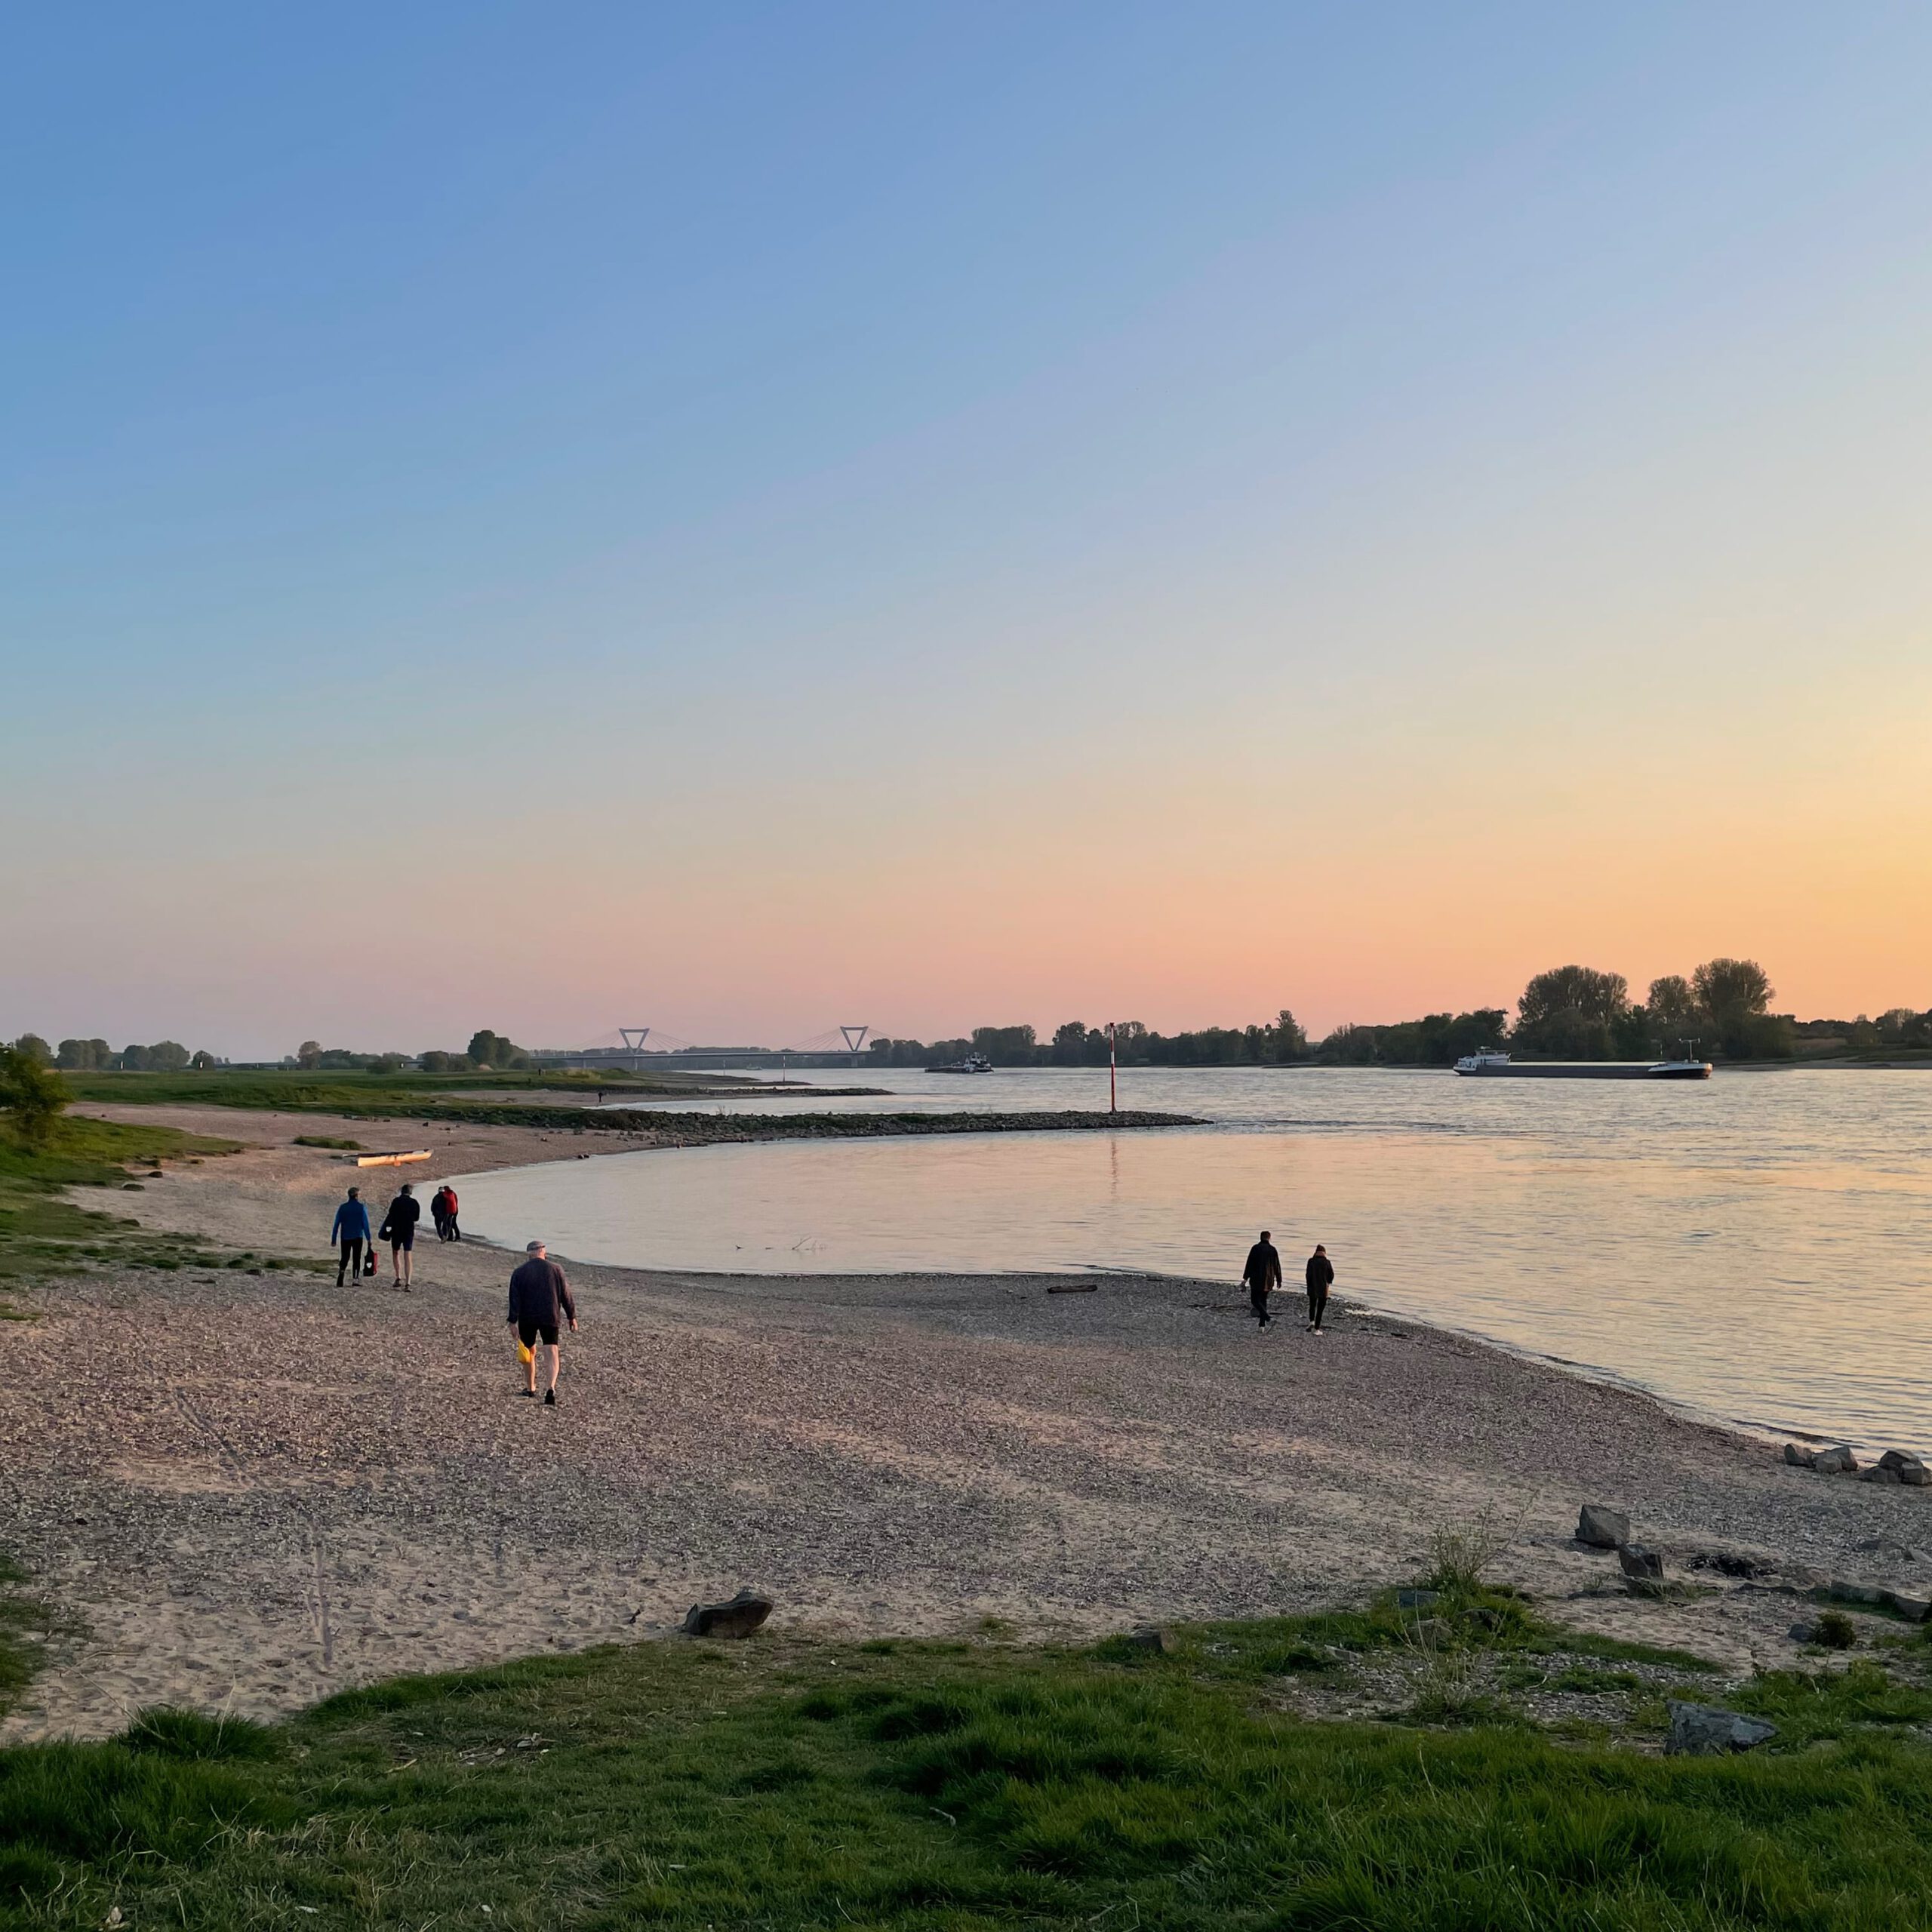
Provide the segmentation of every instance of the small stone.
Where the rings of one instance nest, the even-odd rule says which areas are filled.
[[[1801,1620],[1789,1626],[1788,1635],[1791,1640],[1801,1645],[1809,1645],[1816,1641],[1817,1627],[1814,1623]]]
[[[721,1604],[692,1605],[681,1628],[684,1634],[699,1638],[741,1638],[749,1637],[765,1622],[774,1607],[771,1601],[743,1588],[734,1598]]]
[[[1617,1551],[1620,1566],[1625,1575],[1634,1579],[1660,1581],[1664,1575],[1661,1554],[1638,1543],[1627,1543]]]
[[[1932,1486],[1932,1469],[1922,1462],[1913,1462],[1900,1467],[1897,1472],[1901,1484],[1906,1486],[1920,1487]]]
[[[1787,1442],[1783,1449],[1783,1460],[1787,1465],[1808,1468],[1812,1466],[1813,1452],[1795,1442]]]
[[[1771,1724],[1718,1708],[1672,1699],[1669,1702],[1669,1727],[1665,1749],[1669,1755],[1715,1755],[1746,1751],[1757,1747],[1777,1735],[1777,1727]]]
[[[1407,1610],[1418,1610],[1432,1607],[1440,1601],[1440,1593],[1432,1589],[1413,1588],[1398,1590],[1395,1598],[1397,1607]]]
[[[1629,1518],[1624,1514],[1603,1506],[1586,1504],[1580,1509],[1576,1540],[1590,1546],[1604,1549],[1618,1549],[1630,1540]]]
[[[1137,1627],[1129,1633],[1127,1641],[1136,1648],[1162,1655],[1172,1654],[1175,1647],[1171,1633],[1161,1626],[1146,1625]]]
[[[1903,1480],[1898,1469],[1875,1466],[1861,1472],[1859,1478],[1860,1481],[1881,1485],[1899,1486]]]

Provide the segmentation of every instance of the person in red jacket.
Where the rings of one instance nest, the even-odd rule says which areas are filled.
[[[445,1241],[460,1241],[461,1238],[457,1223],[458,1201],[454,1188],[446,1181],[432,1199],[431,1208],[439,1239]]]

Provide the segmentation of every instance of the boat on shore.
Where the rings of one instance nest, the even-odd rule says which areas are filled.
[[[977,1053],[971,1053],[958,1061],[926,1068],[924,1071],[928,1073],[965,1075],[989,1074],[994,1071],[992,1063],[984,1056]]]

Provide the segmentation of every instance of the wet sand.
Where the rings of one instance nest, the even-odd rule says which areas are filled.
[[[1343,1308],[1318,1339],[1291,1318],[1259,1333],[1232,1284],[1086,1277],[730,1278],[570,1267],[583,1327],[567,1344],[558,1407],[525,1401],[503,1310],[510,1256],[477,1245],[441,1246],[425,1223],[412,1295],[377,1279],[337,1290],[333,1275],[139,1272],[57,1278],[20,1297],[38,1318],[12,1329],[11,1394],[0,1412],[1,1533],[51,1607],[49,1666],[4,1727],[7,1738],[109,1733],[153,1702],[272,1715],[372,1678],[662,1633],[696,1600],[761,1586],[792,1629],[912,1634],[958,1631],[991,1616],[1040,1635],[1092,1632],[1149,1620],[1270,1614],[1343,1602],[1425,1567],[1432,1532],[1487,1521],[1505,1544],[1496,1567],[1583,1626],[1689,1647],[1735,1666],[1790,1660],[1791,1597],[1699,1571],[1710,1593],[1665,1604],[1629,1596],[1611,1558],[1570,1541],[1580,1502],[1623,1507],[1679,1571],[1702,1550],[1749,1552],[1798,1584],[1826,1573],[1925,1586],[1932,1497],[1789,1469],[1773,1446],[1701,1424],[1643,1396],[1437,1331]],[[319,1255],[349,1169],[339,1156],[290,1145],[298,1132],[435,1148],[432,1163],[360,1176],[374,1217],[405,1174],[425,1200],[444,1174],[649,1143],[645,1139],[496,1128],[419,1129],[223,1109],[122,1112],[251,1143],[243,1155],[180,1166],[116,1203],[150,1224],[255,1251]]]

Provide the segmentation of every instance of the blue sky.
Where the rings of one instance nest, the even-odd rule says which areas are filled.
[[[487,1025],[561,1044],[642,1018],[691,1038],[799,1038],[857,1006],[888,1032],[1133,1011],[1159,1025],[1242,1020],[1290,1003],[1319,1023],[1509,998],[1528,971],[1583,953],[1640,980],[1717,951],[1757,952],[1801,1008],[1932,1004],[1913,841],[1932,683],[1926,646],[1931,16],[1913,8],[423,7],[103,9],[14,19],[0,45],[0,750],[15,775],[0,888],[32,913],[0,964],[0,1023],[281,1052],[306,1035],[418,1048]],[[1469,913],[1469,881],[1508,881],[1508,912]],[[1690,873],[1700,889],[1664,917],[1656,884]]]

